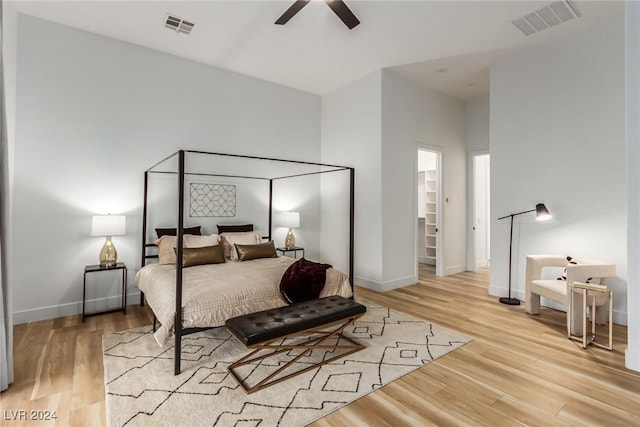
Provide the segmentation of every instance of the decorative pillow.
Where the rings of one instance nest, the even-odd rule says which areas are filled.
[[[244,261],[249,260],[263,258],[273,258],[277,257],[275,246],[273,240],[265,243],[249,245],[235,244],[234,245],[240,261]]]
[[[254,231],[254,225],[252,224],[246,224],[244,225],[217,225],[218,233],[218,234],[234,232],[249,232]]]
[[[261,243],[261,236],[259,232],[245,232],[243,233],[224,233],[220,235],[220,239],[224,247],[225,257],[229,258],[233,260],[237,260],[238,256],[234,246],[234,244],[249,245],[253,245]]]
[[[223,246],[215,245],[211,246],[192,248],[183,248],[183,267],[189,267],[198,265],[224,263],[225,262]],[[174,248],[174,252],[178,250]]]
[[[566,258],[568,263],[563,272],[561,276],[556,279],[558,280],[562,280],[566,281],[567,279],[567,267],[571,265],[575,265],[579,264],[575,261],[573,259],[571,256],[567,256]]]
[[[317,263],[301,258],[290,266],[285,272],[280,283],[280,292],[284,299],[289,303],[301,301],[306,301],[319,298],[320,294],[324,288],[326,277],[326,269],[333,267],[328,264]]]
[[[177,236],[177,228],[156,228],[155,230],[158,238],[160,238],[163,236]],[[197,235],[201,235],[201,226],[196,226],[188,228],[184,228],[184,234]]]
[[[563,272],[561,276],[556,279],[566,281],[567,279],[567,267],[571,265],[578,265],[578,262],[573,259],[572,257],[568,256],[566,258],[568,263]],[[585,280],[585,283],[594,283],[599,284],[600,280],[599,278],[593,279],[595,278],[590,277]]]
[[[184,235],[184,246],[190,248],[195,248],[211,246],[215,246],[219,244],[219,237],[216,233],[211,235]]]
[[[176,264],[176,257],[174,249],[176,246],[177,241],[177,237],[175,236],[164,235],[154,242],[159,248],[159,264]]]

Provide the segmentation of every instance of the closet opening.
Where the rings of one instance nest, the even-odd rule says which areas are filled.
[[[418,148],[417,153],[418,158],[417,165],[417,217],[418,221],[416,242],[417,268],[418,274],[422,271],[434,271],[436,276],[442,276],[444,271],[442,259],[442,212],[441,189],[442,185],[441,162],[442,152],[424,148]],[[433,266],[430,268],[419,268],[423,266]]]

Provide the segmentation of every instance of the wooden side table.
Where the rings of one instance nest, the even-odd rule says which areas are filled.
[[[96,315],[122,311],[126,315],[127,285],[127,266],[123,263],[118,263],[114,266],[96,265],[88,265],[84,268],[83,291],[82,323],[86,319],[84,318]],[[113,271],[116,270],[122,270],[122,287],[121,306],[115,308],[104,310],[88,313],[86,313],[86,281],[88,273],[92,273],[108,271]]]
[[[570,294],[568,300],[571,301],[574,294],[578,294],[582,295],[582,308],[583,312],[582,321],[583,322],[582,329],[583,332],[582,337],[574,336],[569,331],[569,338],[575,340],[582,342],[582,345],[585,350],[590,343],[598,347],[607,349],[611,351],[613,348],[612,342],[613,330],[613,292],[607,287],[603,285],[589,284],[587,283],[575,282],[568,287]],[[607,296],[609,304],[608,335],[608,345],[604,345],[596,342],[596,296],[605,294]],[[586,309],[588,305],[588,297],[592,297],[591,314],[591,340],[587,339],[588,332],[587,329],[587,316]]]
[[[302,256],[304,259],[304,248],[302,247],[296,247],[298,246],[291,248],[282,247],[278,247],[277,246],[276,251],[280,252],[283,256],[288,252],[293,252],[294,254],[294,258],[298,258],[297,257],[298,250],[302,252]]]

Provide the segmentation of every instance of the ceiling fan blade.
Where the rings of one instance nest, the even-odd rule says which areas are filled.
[[[284,25],[294,16],[305,6],[311,1],[309,0],[296,0],[294,4],[289,7],[278,19],[274,24],[280,25]]]
[[[357,18],[342,0],[325,0],[327,4],[334,12],[344,23],[349,29],[352,29],[360,23],[360,22]]]

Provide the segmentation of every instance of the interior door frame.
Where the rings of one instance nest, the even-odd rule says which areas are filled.
[[[476,210],[476,193],[475,188],[476,170],[475,159],[477,156],[488,155],[490,156],[490,150],[486,149],[470,151],[467,154],[467,169],[469,172],[467,178],[468,197],[467,228],[467,271],[477,271],[476,246],[475,226]]]
[[[418,190],[417,185],[418,163],[418,155],[419,151],[427,151],[436,154],[436,231],[436,259],[435,272],[436,276],[445,276],[444,259],[444,242],[445,230],[443,218],[444,209],[443,204],[443,176],[444,154],[440,146],[426,144],[417,142],[415,145],[414,154],[415,158],[414,163],[413,185],[414,203],[413,209],[414,215],[414,250],[415,274],[417,279],[419,276],[418,254],[416,250],[418,243],[418,233],[419,225],[417,211],[418,213]]]

